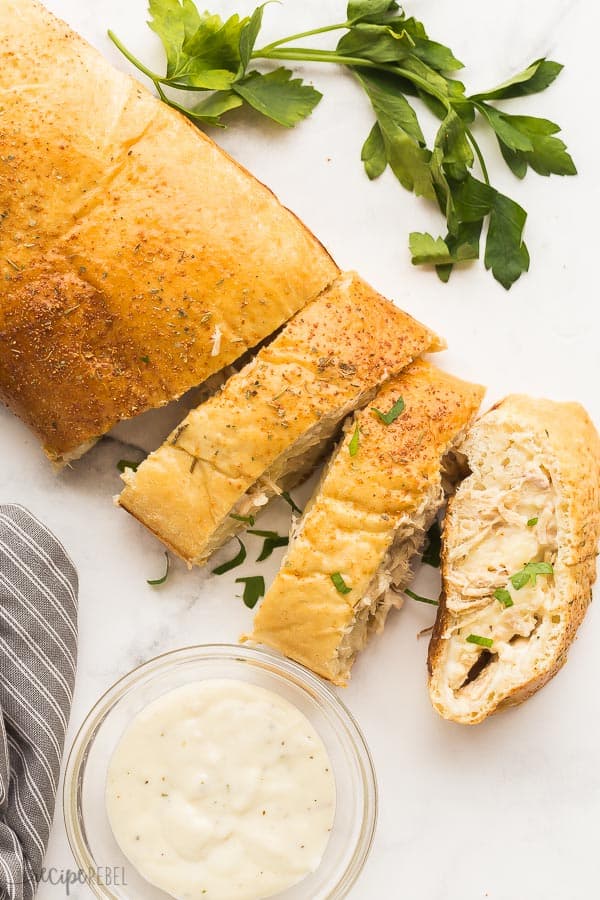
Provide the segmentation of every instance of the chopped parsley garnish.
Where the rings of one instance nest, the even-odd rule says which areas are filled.
[[[336,589],[339,593],[344,595],[350,593],[352,588],[348,587],[345,582],[341,574],[339,572],[331,575],[330,577]]]
[[[527,527],[534,527],[538,522],[538,517],[532,517],[534,518],[530,518],[527,522]]]
[[[356,456],[359,448],[360,433],[360,429],[358,423],[356,423],[354,432],[349,444],[349,454],[352,458]]]
[[[436,568],[440,568],[441,542],[441,532],[439,523],[436,519],[427,533],[427,545],[422,558],[423,563]]]
[[[288,491],[280,493],[281,498],[292,508],[293,512],[297,513],[298,515],[302,515],[302,511],[295,502]]]
[[[532,587],[536,585],[537,577],[543,575],[554,575],[553,567],[550,563],[542,562],[529,562],[521,570],[510,577],[510,580],[516,591],[520,590],[530,583]]]
[[[145,355],[144,356],[140,356],[140,361],[146,364],[150,364],[150,360],[149,356]]]
[[[465,639],[469,643],[476,644],[483,647],[490,648],[493,646],[493,639],[484,637],[475,634],[471,634]]]
[[[289,545],[289,537],[285,535],[279,535],[277,532],[265,530],[255,530],[249,529],[247,533],[264,538],[263,548],[260,554],[257,558],[257,562],[263,561],[270,557],[273,551],[277,548]]]
[[[236,578],[235,583],[244,583],[243,602],[250,610],[254,608],[260,598],[264,596],[265,592],[265,582],[263,576],[249,576],[247,577]]]
[[[513,606],[514,602],[508,590],[500,588],[495,590],[493,596],[497,600],[506,608]]]
[[[116,467],[120,473],[124,473],[126,469],[130,469],[135,472],[136,472],[138,468],[142,461],[136,462],[124,459],[122,459],[117,462]]]
[[[220,575],[224,574],[240,565],[245,561],[247,554],[245,546],[240,539],[236,537],[239,545],[239,550],[235,557],[213,569],[213,574]]]
[[[249,525],[254,527],[255,521],[255,517],[251,515],[245,516],[237,514],[230,514],[230,518]]]
[[[157,579],[148,579],[147,583],[152,586],[157,586],[161,585],[165,583],[168,577],[170,568],[170,559],[167,552],[165,550],[165,556],[166,566],[165,571],[163,576]]]
[[[438,606],[439,602],[435,600],[421,596],[407,588],[403,591],[407,596],[416,601],[427,604],[432,605]]]
[[[379,418],[381,422],[388,426],[390,425],[401,415],[405,408],[405,404],[403,399],[401,396],[394,404],[390,410],[386,413],[381,412],[378,408],[372,408],[372,412]]]

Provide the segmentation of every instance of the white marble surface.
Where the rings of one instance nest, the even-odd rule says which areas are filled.
[[[570,0],[507,0],[503,3],[414,1],[407,6],[472,66],[465,74],[468,84],[483,87],[546,53],[566,64],[566,71],[546,95],[513,104],[560,121],[581,174],[577,179],[542,179],[533,174],[520,184],[500,165],[492,165],[493,180],[531,210],[527,235],[533,270],[507,295],[480,267],[454,276],[446,288],[431,274],[412,269],[405,247],[408,230],[439,229],[437,214],[402,190],[389,175],[371,185],[360,171],[359,152],[371,120],[366,102],[350,78],[338,72],[306,71],[326,96],[310,120],[291,133],[253,121],[216,135],[223,145],[268,184],[315,230],[343,267],[356,267],[376,286],[449,339],[442,365],[489,385],[488,404],[510,390],[581,400],[600,424],[596,237],[598,122],[590,81],[600,19],[598,5]],[[426,642],[415,635],[433,620],[431,608],[408,604],[363,656],[344,697],[363,727],[374,754],[381,792],[380,822],[372,855],[352,900],[480,900],[566,900],[597,896],[600,871],[597,838],[600,810],[600,694],[598,687],[598,609],[593,604],[565,670],[528,704],[471,730],[442,722],[431,710],[425,688]],[[91,704],[119,675],[159,652],[194,642],[233,641],[251,618],[236,595],[233,573],[220,579],[175,564],[167,585],[153,590],[145,581],[163,571],[163,553],[157,542],[111,502],[119,484],[115,461],[133,452],[108,438],[71,469],[56,478],[27,428],[1,410],[0,498],[25,504],[52,527],[70,551],[80,573],[80,646],[78,681],[70,731],[71,738]],[[118,66],[128,68],[104,35],[109,25],[147,59],[160,58],[155,39],[145,26],[145,0],[46,0],[49,6],[76,27]],[[266,18],[275,35],[343,18],[343,0],[288,0],[269,8]],[[120,430],[125,438],[150,449],[168,428],[169,411]],[[46,865],[72,868],[59,802]],[[249,3],[211,0],[215,11],[247,10]],[[435,592],[435,573],[431,570],[419,575],[418,587]],[[42,886],[39,900],[64,895],[64,888]],[[267,521],[284,523],[285,511],[276,509]],[[87,888],[70,895],[87,900]]]

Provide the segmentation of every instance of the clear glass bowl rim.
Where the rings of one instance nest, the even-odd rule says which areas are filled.
[[[344,727],[361,774],[363,793],[363,819],[352,857],[339,875],[333,888],[322,900],[342,900],[349,892],[364,868],[372,846],[378,817],[378,788],[373,760],[361,728],[352,713],[327,683],[302,666],[269,650],[228,643],[210,643],[183,647],[162,653],[140,664],[122,676],[103,693],[89,711],[76,733],[68,753],[63,784],[63,811],[65,828],[71,851],[78,867],[88,874],[88,885],[99,900],[112,900],[114,895],[101,883],[95,873],[95,862],[88,848],[79,800],[79,790],[88,754],[98,730],[115,705],[146,676],[158,673],[163,669],[187,660],[202,659],[253,663],[294,683],[311,694],[319,704],[333,712]]]

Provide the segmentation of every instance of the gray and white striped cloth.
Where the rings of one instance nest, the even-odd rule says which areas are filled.
[[[77,636],[77,574],[63,547],[46,527],[21,506],[0,504],[0,895],[3,900],[29,900],[34,896],[41,872],[53,816],[61,760],[75,679]]]

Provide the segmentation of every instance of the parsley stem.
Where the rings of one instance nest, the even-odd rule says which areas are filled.
[[[161,81],[165,79],[150,70],[125,47],[112,30],[108,30],[107,34],[110,39],[125,57],[140,71],[153,81],[156,86],[160,80]]]
[[[316,29],[302,32],[283,38],[277,40],[256,51],[256,54],[260,56],[284,44],[292,42],[303,38],[348,28],[350,27],[350,22],[344,22],[321,27]]]
[[[367,68],[390,73],[410,81],[442,103],[448,111],[451,107],[450,100],[424,79],[412,72],[392,64],[383,64],[356,57],[343,56],[334,51],[305,48],[288,48],[283,50],[256,51],[252,55],[252,59],[270,59],[327,63],[359,68]]]
[[[473,135],[470,129],[465,127],[465,132],[476,154],[482,173],[485,182],[489,187],[490,181],[488,172],[481,148]]]
[[[275,49],[264,53],[260,51],[256,51],[252,54],[252,58],[256,58],[316,62],[320,62],[344,65],[363,66],[371,68],[378,68],[392,70],[396,67],[375,63],[369,60],[339,55],[336,51],[305,48],[298,48],[292,47],[283,50]]]

